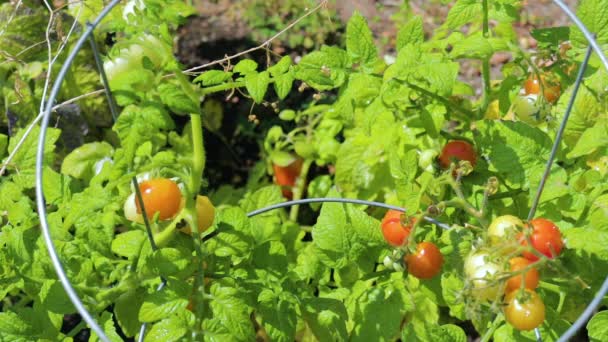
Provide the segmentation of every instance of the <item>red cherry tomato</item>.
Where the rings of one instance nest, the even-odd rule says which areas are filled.
[[[283,167],[273,163],[273,167],[275,178],[276,184],[282,187],[282,192],[284,197],[288,198],[292,198],[292,193],[291,189],[295,184],[297,179],[300,174],[303,162],[302,158],[298,158],[287,166]]]
[[[560,231],[554,223],[544,218],[538,218],[530,221],[529,223],[532,227],[532,232],[530,238],[532,245],[532,247],[542,254],[550,258],[558,257],[563,247],[563,243]],[[522,255],[530,261],[537,261],[539,258],[531,252],[523,252]],[[527,246],[527,242],[523,235],[519,234],[518,239],[523,246]]]
[[[419,279],[428,279],[432,278],[440,272],[443,261],[443,257],[440,251],[436,245],[430,242],[422,242],[417,245],[416,252],[405,256],[408,272]]]
[[[523,276],[524,287],[527,289],[534,290],[538,286],[539,282],[539,271],[535,268],[531,268],[523,274],[519,274],[512,277],[507,280],[505,289],[505,293],[508,294],[513,291],[521,288],[522,284],[522,278]],[[510,272],[516,272],[521,270],[529,266],[532,262],[526,258],[520,257],[516,257],[509,260],[510,268]]]
[[[439,157],[439,162],[441,167],[445,169],[449,168],[450,164],[454,161],[456,162],[464,160],[469,161],[473,167],[476,165],[477,156],[474,147],[469,143],[465,141],[458,140],[454,140],[447,143],[444,147]]]
[[[405,243],[411,232],[411,228],[415,221],[415,218],[410,218],[409,224],[404,225],[401,218],[405,214],[396,210],[388,210],[383,219],[381,225],[382,231],[385,241],[391,245],[395,247],[401,246]]]
[[[543,301],[534,291],[526,289],[523,294],[519,291],[513,291],[505,297],[506,306],[504,310],[505,317],[508,323],[518,330],[531,330],[540,326],[545,319],[545,307]]]
[[[540,81],[536,75],[531,75],[524,83],[524,90],[526,95],[532,94],[536,95],[540,94],[541,90],[541,84],[542,82],[543,94],[544,98],[550,103],[555,103],[561,94],[561,87],[558,81],[541,74]]]
[[[171,218],[177,214],[180,208],[182,196],[181,192],[177,184],[173,180],[162,178],[141,182],[139,186],[146,212],[148,218],[152,218],[158,211],[160,220],[166,220]],[[136,197],[135,201],[138,214],[141,214],[141,208],[139,202]]]

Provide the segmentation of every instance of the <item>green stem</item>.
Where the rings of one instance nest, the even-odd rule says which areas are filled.
[[[485,332],[484,336],[481,338],[480,342],[485,342],[490,341],[493,335],[496,330],[501,324],[503,320],[502,314],[498,314],[489,329]]]
[[[303,164],[300,174],[296,182],[296,186],[293,189],[293,200],[297,200],[301,199],[305,189],[307,183],[306,181],[309,170],[313,160],[306,159]],[[289,217],[290,221],[296,222],[298,217],[299,209],[299,205],[295,205],[291,207],[291,208]]]
[[[445,105],[446,107],[454,110],[454,113],[460,113],[465,115],[456,115],[465,121],[470,120],[475,117],[474,113],[451,102],[447,99],[428,90],[414,84],[407,82],[399,82],[404,83],[411,88],[419,92],[428,97],[432,98]]]
[[[482,101],[480,109],[480,117],[483,117],[488,107],[490,102],[491,94],[490,65],[489,58],[482,60],[482,66],[483,90],[483,94]],[[483,22],[482,24],[483,36],[488,39],[489,35],[488,0],[482,0],[483,16]]]
[[[191,114],[192,143],[193,145],[193,167],[191,175],[191,192],[197,195],[200,189],[201,181],[204,170],[206,158],[204,147],[202,125],[201,114]]]

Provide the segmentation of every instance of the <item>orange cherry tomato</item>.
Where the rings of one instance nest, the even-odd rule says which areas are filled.
[[[275,183],[282,187],[282,192],[284,197],[288,198],[292,198],[292,193],[291,188],[295,185],[296,181],[300,174],[303,163],[302,158],[298,158],[287,166],[283,167],[273,163],[273,167],[275,178]]]
[[[550,258],[558,257],[563,247],[562,237],[558,227],[552,221],[542,218],[538,218],[530,221],[529,223],[532,227],[532,232],[530,238],[532,245],[532,247],[542,254]],[[537,261],[539,258],[531,252],[523,252],[522,255],[527,259],[531,261]],[[523,246],[527,246],[527,241],[521,233],[518,236],[519,241]]]
[[[535,75],[531,75],[524,83],[524,90],[526,95],[532,94],[537,95],[541,93],[541,84],[542,82],[543,93],[543,97],[550,103],[555,103],[561,94],[561,87],[558,81],[554,79],[551,79],[545,75],[541,75],[540,80]]]
[[[388,210],[383,219],[381,225],[382,231],[385,241],[392,246],[397,247],[403,245],[406,241],[410,234],[411,228],[415,221],[415,218],[410,218],[409,224],[404,225],[402,222],[402,216],[404,216],[404,213],[396,210]]]
[[[505,289],[505,293],[508,294],[513,291],[521,288],[522,284],[522,276],[525,289],[535,290],[539,283],[539,271],[535,268],[531,268],[523,274],[519,274],[512,277],[507,280]],[[529,266],[532,262],[526,258],[520,257],[516,257],[509,260],[510,268],[510,272],[516,272],[521,270]]]
[[[456,162],[464,160],[469,161],[473,167],[476,165],[477,156],[474,147],[469,143],[465,141],[459,140],[452,140],[445,145],[439,157],[439,163],[441,167],[445,169],[449,168],[451,163],[454,161]]]
[[[419,279],[428,279],[432,278],[440,272],[443,261],[443,257],[440,251],[436,245],[430,242],[422,242],[417,245],[416,252],[405,256],[408,272]]]
[[[144,181],[139,186],[142,197],[146,213],[148,218],[152,218],[158,211],[160,220],[166,220],[171,218],[177,214],[180,208],[182,197],[181,191],[176,183],[169,179],[161,178]],[[138,215],[142,212],[139,202],[136,197],[135,201]]]

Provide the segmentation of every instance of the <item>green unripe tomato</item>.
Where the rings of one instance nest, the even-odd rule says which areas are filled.
[[[490,225],[488,229],[488,236],[491,243],[495,245],[510,239],[514,239],[516,235],[524,226],[524,224],[522,220],[512,215],[504,215],[495,218]]]
[[[538,102],[538,95],[532,94],[528,95],[518,95],[513,101],[513,111],[519,120],[532,125],[538,125],[544,122],[546,117],[546,112]]]
[[[465,260],[464,269],[466,278],[472,283],[472,292],[473,296],[482,301],[492,301],[498,298],[502,293],[502,286],[496,279],[497,275],[502,272],[502,268],[498,263],[491,261],[489,253],[481,251],[471,253]]]

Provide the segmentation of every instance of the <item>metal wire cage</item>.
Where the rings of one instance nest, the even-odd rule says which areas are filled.
[[[89,39],[113,117],[117,118],[117,109],[111,93],[98,50],[92,33],[104,17],[118,4],[121,0],[112,0],[99,14],[93,22],[88,23],[85,29],[66,59],[59,72],[44,106],[40,125],[41,129],[38,142],[36,161],[36,200],[43,237],[53,265],[60,281],[70,299],[83,319],[102,341],[110,341],[100,326],[86,309],[67,276],[62,263],[58,256],[50,231],[43,188],[43,165],[46,134],[54,104],[66,75],[80,50]],[[569,100],[563,119],[556,135],[549,159],[531,208],[528,219],[534,216],[541,195],[552,165],[585,71],[592,52],[596,53],[604,67],[608,72],[608,60],[595,39],[593,33],[589,31],[575,14],[560,0],[553,0],[554,4],[560,8],[581,31],[589,43],[586,55],[578,72],[571,96]],[[326,202],[338,202],[360,204],[404,211],[405,209],[382,203],[358,200],[335,198],[310,198],[301,200],[285,202],[256,210],[246,215],[250,217],[272,210],[298,204]],[[591,302],[580,316],[564,334],[557,341],[568,341],[590,318],[608,292],[608,274],[602,285]],[[143,203],[136,178],[133,179],[137,197],[143,209]],[[426,220],[444,229],[451,227],[426,216]],[[147,221],[148,237],[153,249],[156,248]],[[140,342],[144,338],[146,327],[145,322],[141,327],[139,338]],[[157,290],[162,290],[166,283],[163,278]],[[536,339],[542,341],[540,331],[536,329]]]

